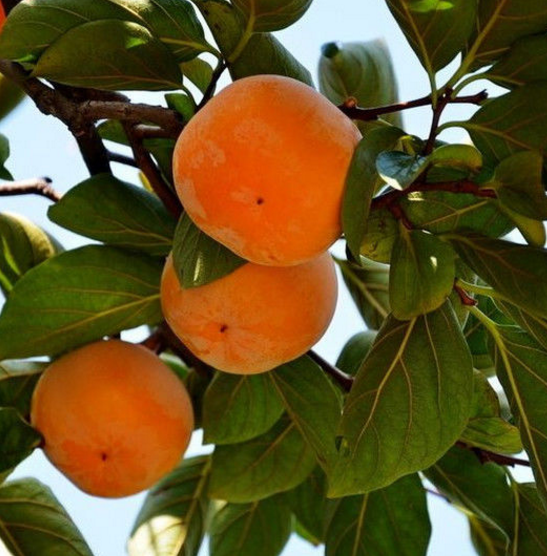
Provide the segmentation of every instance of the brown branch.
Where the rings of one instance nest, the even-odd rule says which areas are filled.
[[[196,110],[196,112],[202,109],[209,101],[215,93],[219,79],[227,68],[227,65],[223,59],[217,66],[213,72],[208,86],[204,93],[203,97],[200,102]]]
[[[17,181],[0,185],[0,196],[15,196],[33,194],[39,195],[47,198],[54,202],[58,202],[61,199],[62,195],[56,191],[54,189],[51,185],[52,182],[50,178],[44,177],[40,178]]]
[[[121,164],[138,168],[136,161],[131,157],[120,153],[108,151],[107,153],[108,157],[111,162],[116,162]]]
[[[346,392],[350,391],[354,381],[354,377],[350,376],[331,364],[314,351],[312,349],[306,353],[323,371],[334,379]]]
[[[470,446],[460,440],[455,444],[462,449],[471,450],[483,464],[490,462],[496,463],[500,465],[513,467],[518,465],[519,466],[531,467],[530,461],[519,458],[517,458],[500,454],[483,449]]]

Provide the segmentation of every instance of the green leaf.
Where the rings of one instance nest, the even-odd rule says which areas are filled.
[[[390,316],[381,330],[371,350],[358,373],[345,405],[339,432],[342,438],[339,460],[329,478],[330,484],[329,496],[336,497],[366,492],[387,486],[399,478],[429,466],[445,453],[461,434],[467,423],[472,403],[472,364],[471,357],[450,302],[446,302],[439,310],[404,323]]]
[[[376,170],[376,159],[379,153],[394,147],[404,132],[397,128],[389,127],[372,130],[357,146],[347,174],[342,211],[342,227],[349,248],[355,260],[359,260],[359,253],[366,234],[370,208],[370,203],[374,194],[382,182]]]
[[[497,60],[520,38],[545,31],[547,24],[547,14],[542,0],[479,0],[478,16],[474,26],[474,32],[469,42],[468,53],[473,69],[486,65]]]
[[[210,467],[210,456],[199,456],[183,460],[179,466],[156,484],[148,493],[134,525],[128,544],[128,556],[197,556],[205,534],[209,501],[206,495],[206,488]]]
[[[431,527],[427,507],[426,495],[418,475],[414,474],[403,478],[386,488],[362,495],[343,498],[335,501],[327,518],[326,549],[325,556],[382,556],[387,555],[410,556],[425,556],[431,535]]]
[[[488,79],[501,86],[511,89],[530,83],[547,80],[547,65],[545,61],[547,58],[547,35],[527,36],[513,44],[509,50],[487,73]]]
[[[35,387],[40,375],[47,364],[30,361],[17,361],[7,360],[0,362],[0,408],[7,407],[15,408],[23,417],[28,417],[30,413],[31,398]]]
[[[526,311],[519,307],[510,303],[502,301],[498,301],[499,306],[505,314],[506,314],[517,324],[522,328],[539,344],[547,351],[547,319],[539,317]]]
[[[494,99],[485,104],[467,121],[457,123],[468,131],[474,143],[484,156],[486,163],[493,166],[516,152],[524,150],[536,150],[546,154],[545,131],[547,124],[547,105],[542,101],[547,95],[547,83],[542,82],[522,86],[516,90]]]
[[[0,120],[1,120],[11,113],[21,102],[25,98],[25,94],[23,90],[20,86],[4,76],[5,75],[0,75]],[[8,173],[4,168],[3,176],[0,169],[0,177],[3,179],[12,179],[7,177]],[[8,140],[0,139],[0,143],[4,143]],[[5,149],[5,145],[0,147],[3,151]]]
[[[468,515],[471,539],[474,547],[480,556],[507,556],[507,538],[499,529],[491,525],[487,522],[472,515]]]
[[[210,556],[254,556],[258,554],[262,556],[279,556],[291,533],[291,514],[285,503],[278,496],[249,504],[227,504],[214,516],[210,529]]]
[[[327,472],[333,464],[337,452],[335,443],[336,431],[341,416],[341,401],[337,391],[320,367],[313,362],[309,357],[305,356],[281,366],[266,374],[271,380],[284,404],[286,410],[294,424],[314,451],[318,462]]]
[[[182,75],[175,59],[167,47],[151,34],[147,28],[135,23],[111,19],[91,22],[71,29],[55,41],[41,56],[33,70],[32,76],[45,78],[73,86],[90,87],[112,90],[163,90],[180,88]]]
[[[319,86],[321,93],[335,104],[340,105],[350,98],[355,99],[358,105],[362,107],[374,107],[394,104],[399,101],[398,88],[392,60],[389,50],[385,42],[379,39],[367,42],[329,43],[322,46],[322,53],[319,64]],[[401,113],[384,114],[383,119],[394,126],[402,127],[403,123]],[[371,122],[356,122],[362,131],[370,129]]]
[[[194,83],[202,93],[205,93],[213,76],[213,69],[209,63],[199,58],[193,58],[195,59],[180,64],[181,70],[184,76]]]
[[[527,243],[530,245],[542,248],[547,240],[547,234],[543,222],[539,220],[526,217],[519,213],[512,210],[506,206],[500,204],[500,208],[509,216]]]
[[[92,556],[92,553],[76,526],[49,488],[34,479],[24,479],[0,484],[0,537],[10,554],[23,555],[57,556],[61,554],[65,556]]]
[[[16,409],[11,407],[9,408],[2,407],[0,410],[0,473],[7,471],[13,468],[26,458],[39,446],[42,439],[41,435],[26,422],[22,418]]]
[[[518,554],[518,556],[543,556],[547,554],[547,531],[545,525],[547,518],[547,513],[542,505],[535,483],[515,484],[515,490],[518,497],[518,536],[514,541],[512,549],[514,554]]]
[[[17,284],[3,308],[0,318],[0,359],[29,357],[37,355],[55,355],[94,340],[145,324],[155,324],[162,318],[159,300],[159,284],[163,264],[161,260],[111,247],[101,246],[88,246],[69,251],[48,260],[26,274]]]
[[[22,216],[8,213],[0,213],[0,240],[1,244],[0,259],[0,288],[4,295],[8,296],[16,283],[27,271],[53,256],[63,248],[39,227]]]
[[[340,269],[345,283],[360,313],[368,327],[374,330],[378,330],[390,312],[389,297],[389,266],[371,261],[364,261],[362,268],[350,262],[337,259],[336,262]]]
[[[200,230],[184,212],[176,229],[173,244],[173,262],[180,282],[183,288],[197,287],[209,283],[230,273],[247,262]]]
[[[5,167],[5,163],[9,157],[10,153],[10,148],[8,139],[2,134],[0,134],[0,179],[10,180],[14,179],[11,174]]]
[[[231,444],[248,440],[265,433],[277,422],[283,412],[283,405],[267,374],[249,375],[234,375],[218,372],[205,393],[203,411],[204,443]]]
[[[547,198],[542,181],[543,163],[543,157],[540,153],[532,151],[521,151],[505,159],[497,166],[493,180],[486,183],[485,187],[493,187],[496,191],[499,200],[503,205],[528,218],[539,220],[547,220]]]
[[[205,39],[203,29],[190,2],[186,0],[95,0],[91,3],[77,0],[49,0],[41,1],[23,0],[11,11],[0,38],[0,57],[34,63],[56,41],[70,30],[95,21],[113,19],[123,22],[133,22],[145,27],[168,47],[177,62],[182,62],[192,59],[200,53],[212,49]]]
[[[518,429],[501,417],[501,410],[498,396],[484,375],[478,371],[474,372],[473,408],[470,419],[460,438],[466,445],[502,454],[519,454],[523,449],[522,443]]]
[[[402,190],[406,188],[414,182],[426,169],[429,163],[426,157],[415,155],[410,155],[401,151],[380,152],[376,160],[376,167],[378,173],[386,183],[395,189]]]
[[[370,213],[367,222],[363,240],[360,247],[360,254],[364,257],[380,263],[390,263],[393,247],[400,233],[400,228],[399,223],[395,218],[390,210],[382,208]]]
[[[509,301],[536,315],[547,317],[547,251],[536,247],[520,245],[507,241],[476,236],[451,236],[450,240],[465,263],[500,295],[502,300]]]
[[[268,74],[276,74],[291,77],[313,86],[313,81],[308,70],[294,58],[292,54],[273,36],[267,33],[260,33],[252,36],[246,46],[236,60],[227,63],[231,75],[234,80],[253,75]],[[219,47],[225,58],[229,58],[240,41],[244,31],[244,23],[235,8],[224,0],[194,0],[201,13],[208,24]]]
[[[300,19],[310,7],[313,0],[233,0],[234,5],[239,8],[249,22],[248,25],[254,32],[265,32],[276,31],[288,27]]]
[[[421,63],[430,76],[446,66],[465,46],[472,31],[476,16],[477,0],[387,0],[387,4]]]
[[[401,199],[400,204],[406,216],[415,228],[423,229],[435,234],[440,234],[454,232],[474,232],[489,236],[496,237],[504,235],[513,229],[514,225],[511,221],[500,209],[499,205],[491,199],[477,197],[471,194],[466,194],[436,191],[426,192],[412,192],[405,198]]]
[[[393,314],[398,320],[407,320],[435,310],[441,306],[452,291],[455,277],[455,254],[451,246],[433,235],[419,230],[411,230],[401,227],[401,234],[395,243],[390,267],[389,286],[390,302]]]
[[[490,344],[498,377],[509,400],[512,412],[521,433],[523,444],[529,456],[541,496],[547,507],[547,420],[543,401],[547,395],[547,352],[521,329],[515,326],[497,326],[494,333],[495,345]]]
[[[88,179],[67,192],[59,202],[49,208],[48,217],[57,224],[78,234],[116,246],[146,252],[153,255],[167,255],[170,251],[176,223],[157,197],[143,189],[117,179],[109,174],[102,174]]]
[[[315,471],[310,474],[306,480],[294,489],[285,493],[285,500],[290,508],[299,524],[303,527],[311,541],[316,545],[320,544],[324,542],[325,534],[324,528],[326,513],[329,502],[326,498],[326,477],[319,467]]]
[[[343,348],[336,362],[336,367],[344,372],[353,376],[357,373],[362,363],[369,352],[377,335],[376,331],[367,330],[356,334],[350,338]]]
[[[453,503],[496,527],[505,534],[507,539],[512,538],[514,527],[514,507],[512,491],[508,482],[506,471],[500,466],[492,462],[482,463],[472,451],[458,447],[453,447],[445,456],[424,472],[425,476]]]
[[[447,144],[437,148],[429,155],[428,160],[431,167],[428,172],[428,181],[435,181],[433,178],[435,173],[435,169],[441,169],[446,170],[448,169],[462,172],[465,177],[479,173],[483,165],[483,159],[481,153],[474,146],[463,144]]]
[[[209,492],[211,497],[237,503],[242,503],[256,501],[293,488],[305,480],[316,464],[312,449],[307,444],[293,421],[286,417],[278,421],[271,430],[260,436],[243,443],[224,445],[217,445],[213,454],[213,464]]]

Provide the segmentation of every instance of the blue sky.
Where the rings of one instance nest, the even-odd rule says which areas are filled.
[[[294,26],[277,34],[283,42],[315,76],[321,44],[335,40],[344,41],[368,40],[383,37],[391,50],[399,83],[401,100],[410,100],[428,94],[428,79],[386,8],[384,0],[315,0],[304,18]],[[11,116],[0,123],[0,129],[11,141],[12,154],[8,166],[17,179],[22,179],[46,175],[52,178],[57,189],[64,191],[86,178],[86,171],[73,140],[62,124],[40,114],[28,100]],[[51,487],[80,527],[96,556],[119,556],[125,552],[125,541],[144,495],[113,501],[94,498],[80,492],[51,467],[42,454],[37,453],[18,468],[13,476],[36,476]],[[467,526],[463,517],[442,501],[434,498],[429,501],[435,530],[428,556],[467,556],[474,553],[467,539]],[[320,342],[318,349],[327,359],[334,360],[345,342],[352,334],[363,329],[363,324],[348,295],[342,287],[336,316],[325,338]],[[22,213],[53,233],[67,247],[74,247],[85,242],[71,234],[63,232],[47,221],[45,213],[49,202],[42,198],[20,197],[0,200],[0,210]],[[430,110],[426,108],[405,113],[406,128],[409,132],[424,136],[429,128]],[[285,551],[285,556],[304,556],[322,553],[322,549],[315,549],[296,539],[292,539]],[[462,119],[469,113],[465,107],[447,109],[449,119]],[[134,179],[134,173],[116,165],[117,174],[124,179]],[[193,454],[203,450],[197,437],[188,453]],[[459,141],[466,137],[456,130],[448,138]]]

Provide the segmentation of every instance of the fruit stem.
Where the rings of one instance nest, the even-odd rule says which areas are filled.
[[[307,354],[323,371],[334,379],[346,392],[350,391],[354,381],[354,377],[350,376],[331,364],[314,351],[310,350]]]

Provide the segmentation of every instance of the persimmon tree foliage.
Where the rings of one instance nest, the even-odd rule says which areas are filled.
[[[29,421],[32,393],[48,361],[83,346],[146,324],[151,334],[142,344],[166,360],[187,387],[205,442],[216,445],[213,454],[185,459],[149,491],[127,545],[130,556],[195,556],[207,534],[211,556],[280,555],[292,531],[325,550],[327,556],[425,556],[431,531],[425,496],[440,495],[466,515],[475,549],[482,556],[547,554],[547,284],[545,151],[547,144],[547,13],[544,0],[385,0],[423,68],[424,98],[400,99],[388,49],[384,42],[327,43],[320,54],[318,82],[272,34],[305,16],[312,0],[27,0],[4,2],[8,15],[0,35],[0,70],[11,93],[0,97],[0,113],[11,109],[22,89],[43,113],[59,118],[75,137],[91,177],[60,196],[48,181],[10,175],[8,138],[0,137],[0,195],[41,194],[52,202],[47,214],[52,222],[95,242],[70,251],[22,215],[0,213],[0,286],[6,298],[0,319],[0,538],[15,555],[91,554],[84,539],[49,489],[35,480],[9,480],[9,472],[44,441]],[[176,138],[215,96],[219,79],[228,72],[232,80],[273,73],[314,86],[362,132],[346,175],[340,218],[346,257],[334,260],[363,318],[363,333],[351,338],[336,362],[328,362],[313,351],[260,374],[226,374],[199,359],[165,322],[160,303],[160,278],[167,254],[180,285],[191,293],[238,272],[245,261],[202,231],[184,211],[176,194],[172,162]],[[418,137],[405,132],[402,111],[430,105],[432,117]],[[111,170],[112,160],[140,168],[141,184],[122,182]],[[444,110],[454,103],[471,105],[474,114],[465,121],[449,121]],[[157,91],[157,105],[136,104],[119,91]],[[456,127],[469,132],[470,143],[446,144],[442,131]],[[530,466],[536,483],[518,483],[510,471],[516,465]],[[131,147],[132,157],[107,150],[105,143]],[[476,81],[485,82],[485,91],[469,95],[465,88]],[[441,79],[438,72],[453,62],[451,75]],[[267,304],[284,304],[271,289]],[[492,99],[491,83],[506,90]],[[269,169],[256,168],[257,181]]]

